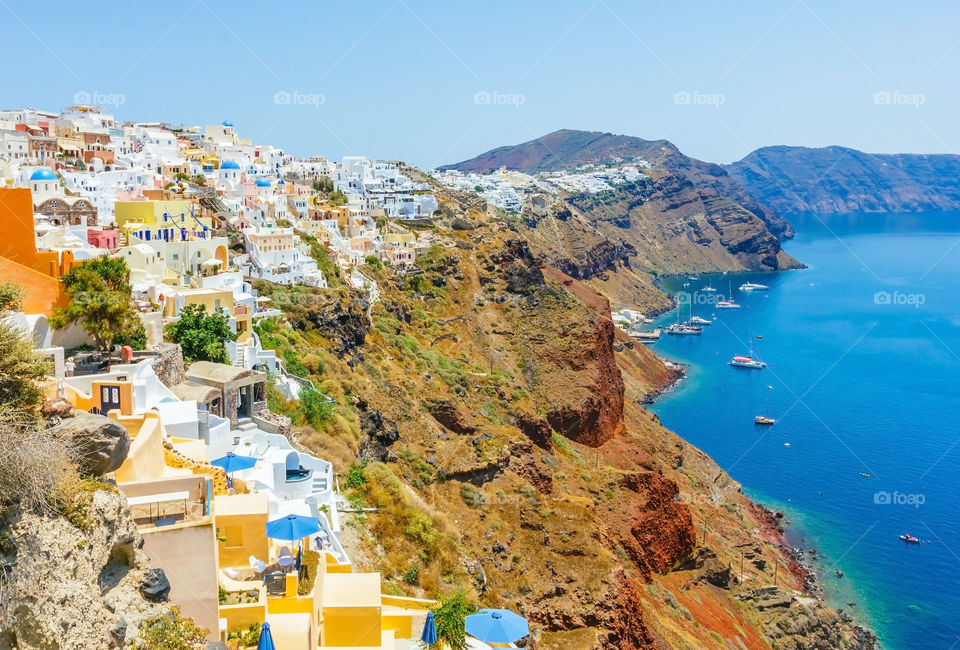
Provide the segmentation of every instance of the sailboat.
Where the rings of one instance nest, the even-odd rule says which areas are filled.
[[[693,315],[693,311],[692,308],[693,304],[691,300],[689,310],[690,308],[690,317],[687,321],[687,325],[697,326],[710,325],[712,324],[712,321],[698,316]]]
[[[721,309],[739,309],[742,307],[732,300],[732,281],[729,285],[729,290],[728,299],[720,301],[716,304],[716,308]]]
[[[761,369],[765,368],[767,364],[760,359],[759,352],[756,346],[752,334],[750,338],[752,351],[750,355],[735,355],[732,360],[728,362],[728,365],[735,367],[739,367],[753,369]],[[756,358],[754,358],[753,354],[756,354]]]
[[[776,420],[770,417],[769,412],[769,406],[767,406],[766,413],[765,415],[759,415],[755,416],[754,421],[755,425],[772,425],[776,423]]]

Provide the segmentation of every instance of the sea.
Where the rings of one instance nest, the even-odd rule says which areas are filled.
[[[713,321],[700,336],[664,336],[652,347],[660,356],[686,364],[687,377],[650,407],[668,427],[708,454],[740,483],[751,498],[786,514],[792,546],[817,551],[808,555],[821,576],[826,598],[874,630],[886,649],[960,648],[960,213],[912,214],[857,214],[833,217],[805,215],[791,219],[797,233],[783,247],[808,268],[780,273],[719,274],[664,279],[664,289],[677,294],[684,320],[692,313]],[[758,371],[727,366],[733,355],[757,354],[768,366]],[[731,297],[743,307],[737,310],[716,309],[716,301]],[[777,421],[773,426],[756,426],[753,417],[766,413]],[[769,285],[769,290],[739,291],[744,281]],[[677,319],[676,310],[658,319],[663,326]],[[900,541],[904,533],[920,539],[918,544]]]

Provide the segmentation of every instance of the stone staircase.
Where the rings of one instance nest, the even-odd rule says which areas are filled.
[[[249,418],[242,418],[238,420],[238,425],[236,430],[243,433],[249,433],[258,430],[257,425]]]

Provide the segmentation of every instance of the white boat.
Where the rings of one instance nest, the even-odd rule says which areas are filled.
[[[665,329],[667,334],[678,335],[700,335],[702,332],[702,328],[697,326],[690,325],[686,325],[679,323],[674,323]]]
[[[709,285],[707,285],[701,288],[702,293],[703,292],[715,292],[718,290],[717,289]]]
[[[714,306],[718,309],[741,309],[740,305],[731,300],[724,300],[719,302]]]
[[[767,364],[761,360],[752,336],[751,337],[751,344],[752,352],[757,355],[755,359],[753,355],[735,355],[732,360],[728,362],[729,366],[753,369],[763,369]]]
[[[729,366],[757,369],[761,369],[765,367],[766,363],[749,355],[735,355],[732,360],[728,362]]]
[[[692,316],[688,321],[688,325],[711,325],[713,321],[697,316]]]
[[[770,288],[766,285],[760,284],[757,283],[747,282],[740,285],[739,290],[742,291],[767,290]]]

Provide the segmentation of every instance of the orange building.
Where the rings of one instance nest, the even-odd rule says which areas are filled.
[[[4,237],[0,245],[0,277],[4,281],[10,281],[24,289],[23,312],[51,316],[55,307],[65,307],[67,303],[66,295],[58,278],[73,266],[73,254],[69,250],[59,253],[55,251],[41,252],[36,251],[32,196],[30,190],[25,188],[0,188],[0,222],[3,228]]]

